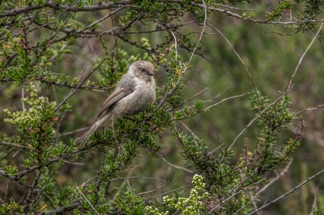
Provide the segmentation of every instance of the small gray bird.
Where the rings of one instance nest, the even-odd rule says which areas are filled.
[[[114,90],[103,104],[96,121],[86,133],[80,137],[77,141],[80,142],[79,148],[83,148],[85,144],[91,135],[93,133],[108,119],[112,116],[117,117],[131,116],[137,113],[145,110],[147,105],[151,104],[155,101],[156,95],[156,84],[153,75],[154,68],[151,62],[141,60],[133,63],[129,68],[128,72],[124,74]]]

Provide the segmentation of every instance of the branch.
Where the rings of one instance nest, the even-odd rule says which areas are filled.
[[[122,0],[117,2],[110,2],[105,4],[91,5],[82,7],[67,5],[57,4],[51,1],[49,1],[42,5],[30,5],[30,6],[18,9],[14,9],[10,10],[0,13],[0,17],[6,17],[15,16],[32,11],[37,10],[44,8],[50,8],[54,10],[64,10],[72,12],[91,12],[121,7],[123,6],[133,8],[138,8],[133,4],[131,0]],[[233,8],[223,9],[218,6],[214,7],[203,4],[196,3],[194,2],[190,2],[192,5],[203,8],[209,11],[215,11],[221,14],[224,14],[231,17],[245,21],[261,24],[284,25],[292,25],[306,23],[324,23],[324,20],[319,20],[313,19],[282,22],[283,21],[272,21],[255,19],[248,17],[243,16],[237,13],[231,11],[228,9],[237,10],[242,10],[244,9]],[[174,4],[181,4],[185,3],[185,0],[156,0],[156,2],[160,2]]]
[[[20,14],[26,13],[30,11],[36,10],[44,8],[51,8],[55,10],[63,10],[67,11],[76,12],[82,11],[84,12],[89,11],[93,12],[94,11],[109,9],[125,6],[133,7],[135,7],[131,5],[131,1],[127,0],[122,0],[115,3],[116,2],[110,2],[106,4],[93,5],[82,7],[73,6],[67,5],[63,5],[57,4],[51,1],[49,1],[43,5],[33,5],[26,7],[23,8],[10,10],[0,13],[0,17],[16,16]]]
[[[231,17],[232,17],[245,21],[261,24],[283,25],[293,25],[305,23],[324,23],[324,20],[318,20],[314,19],[310,20],[305,20],[289,21],[285,22],[279,21],[271,21],[265,20],[253,19],[248,17],[244,17],[236,13],[230,11],[226,9],[222,9],[217,7],[213,7],[207,6],[200,4],[196,3],[192,3],[193,5],[198,6],[203,8],[207,8],[207,9],[212,11],[216,11],[222,14],[225,14]]]
[[[7,142],[3,141],[4,142],[0,142],[0,145],[8,145],[9,146],[22,148],[27,149],[31,149],[28,147],[20,144]]]
[[[36,215],[47,215],[62,214],[69,211],[73,210],[73,209],[78,207],[80,206],[79,202],[74,202],[76,203],[73,203],[70,205],[66,207],[57,208],[57,209],[47,212],[39,213]]]
[[[80,86],[76,84],[75,85],[71,85],[66,82],[64,83],[59,83],[54,81],[46,80],[41,77],[40,78],[36,78],[34,79],[42,83],[49,85],[49,86],[52,85],[64,88],[73,89],[77,89],[90,91],[99,92],[105,92],[104,88],[100,87],[92,86]],[[6,78],[2,78],[4,79],[0,79],[0,82],[4,83],[9,82],[14,82],[17,80]]]

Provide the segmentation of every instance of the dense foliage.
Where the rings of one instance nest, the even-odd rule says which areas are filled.
[[[323,115],[324,69],[322,34],[324,1],[299,0],[265,1],[231,0],[227,1],[209,0],[122,0],[118,1],[92,0],[26,0],[22,1],[1,1],[0,6],[0,150],[0,214],[175,214],[253,214],[267,209],[286,214],[321,214],[324,202],[323,185],[319,183],[322,172],[324,136],[319,132],[323,125]],[[92,135],[85,148],[79,149],[76,140],[95,119],[96,111],[132,62],[141,59],[149,60],[156,66],[157,102],[132,118],[119,119]],[[283,206],[270,208],[299,188],[302,197]],[[300,178],[281,179],[293,163],[297,163],[291,174],[296,173]],[[298,154],[304,151],[311,153],[310,162],[299,162]],[[279,180],[283,180],[282,186],[276,185],[278,193],[271,188]],[[289,207],[299,201],[301,206],[294,208]]]

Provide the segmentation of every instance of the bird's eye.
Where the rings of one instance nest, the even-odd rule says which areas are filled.
[[[141,68],[142,73],[143,72],[145,72],[147,71],[143,68]]]

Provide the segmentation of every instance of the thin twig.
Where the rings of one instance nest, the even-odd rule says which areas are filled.
[[[161,159],[165,162],[172,167],[177,169],[182,170],[191,174],[195,173],[194,172],[184,167],[173,164],[166,160],[164,157],[160,156]]]
[[[234,145],[239,138],[253,123],[265,112],[271,107],[277,103],[281,98],[287,94],[288,94],[288,92],[292,89],[287,89],[286,92],[285,92],[274,101],[271,103],[254,117],[244,128],[235,138],[231,144],[228,148],[229,151]]]
[[[247,66],[234,47],[224,34],[216,27],[214,25],[208,24],[208,26],[210,26],[216,30],[224,39],[226,42],[230,47],[233,51],[244,67],[255,90],[256,91],[258,91],[258,89],[252,75]]]
[[[90,206],[97,215],[100,215],[98,212],[87,198],[82,192],[77,185],[75,186],[77,190],[82,196]]]
[[[324,110],[324,103],[319,105],[318,105],[315,107],[313,107],[307,108],[296,113],[295,114],[295,115],[299,115],[305,113],[303,112],[313,111],[320,110]]]
[[[157,190],[158,190],[165,186],[170,182],[166,181],[161,185],[159,186],[158,187],[151,190],[139,193],[136,194],[139,195],[143,195],[151,193],[156,191]]]
[[[258,209],[248,214],[249,215],[251,215],[257,213],[259,211],[260,211],[274,203],[282,199],[288,195],[289,195],[300,188],[307,183],[317,177],[323,173],[324,173],[324,169],[322,169],[322,170],[310,177],[292,189],[284,194],[275,199],[264,205]]]
[[[26,110],[25,105],[25,100],[24,102],[25,96],[25,84],[22,84],[21,92],[21,96],[22,110],[25,111]]]
[[[2,141],[1,143],[0,141],[0,145],[5,145],[17,147],[21,148],[30,149],[30,148],[24,145],[19,144],[15,143],[6,142]]]
[[[161,196],[164,196],[170,193],[177,192],[181,190],[183,190],[187,188],[192,186],[193,185],[189,184],[188,185],[178,188],[165,192],[152,197],[149,199],[153,199]]]
[[[220,203],[213,207],[207,214],[208,215],[215,211],[216,209],[220,207],[225,203],[230,200],[234,197],[241,193],[242,192],[244,192],[244,189],[241,189],[236,192],[234,190],[233,194],[228,197],[224,200],[221,200]],[[256,183],[251,184],[248,186],[244,188],[249,189],[247,188],[252,187],[256,185],[257,183],[261,183],[260,182],[256,182]]]
[[[317,196],[319,188],[319,186],[318,186],[314,194],[314,198],[312,206],[312,209],[310,215],[313,215],[315,210],[317,207]]]
[[[203,111],[209,110],[209,109],[222,103],[229,100],[242,97],[250,94],[250,92],[248,92],[243,94],[242,94],[229,97],[226,98],[221,100],[222,101],[220,101],[209,106],[204,108]]]
[[[305,20],[289,21],[283,22],[285,21],[274,21],[255,19],[247,17],[243,17],[243,16],[237,13],[235,13],[227,9],[223,9],[216,6],[217,7],[212,7],[204,5],[197,3],[192,2],[193,5],[198,6],[204,8],[206,8],[211,11],[216,11],[220,13],[220,14],[224,14],[234,18],[239,19],[245,21],[261,24],[276,25],[284,25],[284,26],[300,24],[305,23],[323,23],[324,21],[324,20],[319,20],[313,19]],[[168,2],[173,1],[171,0],[167,0]],[[177,0],[172,0],[175,1]]]
[[[71,135],[77,133],[84,131],[89,129],[91,127],[84,127],[86,128],[82,128],[78,129],[68,132],[63,133],[59,135],[58,136],[58,137]]]
[[[64,99],[62,102],[55,107],[54,112],[58,110],[62,105],[66,103],[68,99],[72,97],[80,88],[93,73],[99,68],[106,59],[103,59],[92,71],[87,74],[85,78],[84,78],[79,86],[71,91]]]
[[[77,33],[81,33],[95,25],[101,22],[115,14],[125,8],[125,6],[119,6],[121,7],[111,12],[105,16],[99,19],[87,26],[80,30],[76,31]]]
[[[263,192],[281,177],[287,172],[289,168],[292,163],[293,159],[291,159],[286,166],[280,173],[276,175],[276,177],[272,179],[264,186],[256,193],[257,196],[261,194]]]
[[[290,89],[292,86],[292,82],[295,76],[296,75],[299,68],[306,54],[310,48],[311,47],[318,36],[324,24],[324,21],[320,26],[317,32],[308,46],[300,58],[298,63],[294,71],[294,72],[290,78],[289,82],[287,86],[286,90]],[[324,20],[324,19],[322,20],[323,22]]]
[[[180,107],[190,101],[198,96],[203,93],[207,91],[208,89],[209,88],[205,88],[203,89],[197,93],[181,103],[182,104],[177,105],[177,107]],[[177,108],[175,107],[176,108],[171,108],[167,111],[172,111],[170,110]]]
[[[183,70],[179,76],[179,77],[175,85],[171,91],[166,93],[161,101],[156,107],[152,113],[153,114],[163,105],[166,99],[176,91],[179,86],[180,83],[187,71],[191,62],[193,59],[200,44],[206,28],[207,16],[207,9],[205,6],[204,11],[204,18],[203,27],[196,45],[193,50],[188,61],[185,65]],[[202,0],[203,4],[205,5],[205,4],[204,0]]]

